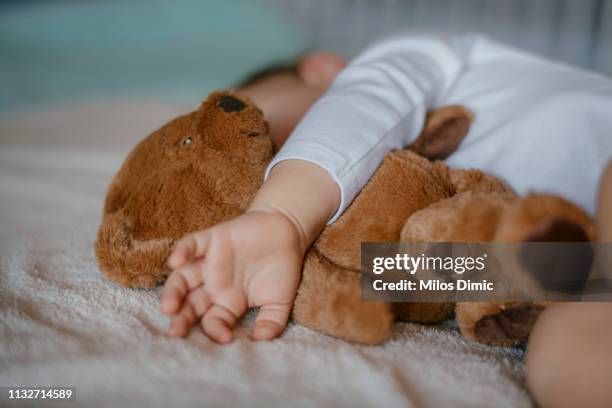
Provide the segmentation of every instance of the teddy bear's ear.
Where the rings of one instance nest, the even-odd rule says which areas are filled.
[[[227,113],[234,112],[239,112],[245,109],[248,106],[245,102],[233,95],[220,95],[216,100],[216,106],[223,110],[223,111]]]
[[[468,133],[470,125],[474,118],[473,114],[462,106],[458,105],[451,105],[431,112],[427,115],[425,125],[423,130],[415,142],[407,148],[420,155],[432,160],[443,160],[453,153]]]
[[[253,103],[247,96],[242,95],[238,92],[230,90],[222,90],[220,91],[213,91],[208,96],[201,104],[199,111],[207,113],[217,112],[232,113],[237,113],[248,110],[249,107],[254,107]]]

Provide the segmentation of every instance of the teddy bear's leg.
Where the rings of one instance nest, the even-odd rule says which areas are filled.
[[[329,335],[353,342],[368,344],[379,344],[385,341],[390,335],[394,318],[389,305],[381,302],[366,302],[361,300],[360,272],[348,270],[335,266],[312,249],[307,256],[305,261],[302,279],[294,305],[293,312],[293,318],[301,324]]]
[[[527,340],[532,328],[540,314],[549,303],[545,302],[461,302],[456,304],[456,315],[460,330],[465,337],[485,344],[505,346],[515,345]]]
[[[466,192],[439,202],[414,214],[407,222],[402,232],[402,242],[486,242],[494,239],[500,214],[516,197],[511,194],[492,195],[485,193],[476,193]],[[512,345],[525,340],[543,307],[542,305],[529,303],[459,302],[455,307],[455,313],[462,334],[467,338],[488,344],[501,345]]]
[[[517,198],[509,205],[502,209],[496,233],[492,240],[498,242],[588,242],[594,238],[592,222],[587,214],[574,205],[556,196],[535,194],[531,194],[524,198]],[[467,337],[484,343],[498,345],[509,345],[516,344],[527,339],[538,316],[551,302],[476,302],[458,304],[456,308],[456,316],[463,334]],[[588,277],[594,254],[585,247],[585,251],[576,265],[572,265],[572,275],[578,280]],[[546,287],[546,277],[541,275],[543,271],[537,264],[527,268],[529,278]]]
[[[417,212],[410,217],[403,229],[401,237],[403,242],[486,242],[494,239],[500,215],[517,197],[510,193],[492,194],[485,192],[472,192],[468,190]],[[484,302],[456,303],[455,311],[461,332],[466,337],[486,344],[511,345],[524,340],[542,309],[540,305]],[[455,175],[463,178],[465,188],[484,189],[497,188],[498,183],[479,172],[463,171]]]
[[[541,195],[531,195],[523,199],[511,193],[498,193],[476,192],[468,190],[417,212],[410,217],[402,231],[402,242],[516,242],[535,241],[548,242],[571,241],[587,241],[592,235],[592,226],[587,216],[573,205],[557,197]],[[525,340],[540,313],[550,303],[546,302],[466,302],[457,304],[455,312],[462,332],[466,337],[488,344],[501,345],[512,345]],[[464,173],[460,174],[469,181],[474,174]],[[536,279],[538,270],[533,272]],[[583,272],[589,273],[586,266]]]
[[[409,218],[403,228],[400,237],[400,242],[440,242],[485,241],[491,239],[495,231],[497,207],[503,204],[502,200],[498,201],[485,200],[489,205],[482,206],[482,200],[475,198],[479,202],[482,226],[471,219],[470,228],[465,228],[465,221],[463,211],[471,210],[472,200],[471,193],[454,195],[440,201],[414,213]],[[398,319],[427,324],[435,323],[449,318],[454,308],[454,303],[449,302],[431,303],[410,302],[393,305]],[[476,184],[480,178],[471,173],[461,173]],[[487,213],[491,217],[486,217]]]

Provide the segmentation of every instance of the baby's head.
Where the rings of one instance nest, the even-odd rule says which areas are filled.
[[[263,110],[264,115],[270,126],[270,135],[277,149],[281,146],[310,107],[329,87],[338,74],[346,64],[344,60],[335,54],[320,52],[306,55],[293,64],[287,66],[264,70],[253,75],[241,85],[239,91],[248,96]]]

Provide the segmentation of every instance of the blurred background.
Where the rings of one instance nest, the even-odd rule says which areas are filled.
[[[307,49],[333,50],[349,58],[374,38],[400,29],[421,29],[457,32],[484,32],[495,38],[569,63],[612,75],[612,0],[174,0],[103,0],[0,0],[0,117],[60,103],[78,104],[82,101],[149,98],[196,104],[212,89],[231,86],[253,70],[274,62],[290,60]]]

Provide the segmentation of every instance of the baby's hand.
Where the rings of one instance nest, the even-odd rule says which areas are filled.
[[[283,332],[288,320],[299,282],[305,247],[299,226],[288,215],[273,209],[258,209],[249,211],[234,219],[192,234],[179,241],[168,260],[168,266],[173,270],[164,287],[161,303],[162,312],[172,317],[168,334],[172,336],[186,336],[195,321],[200,319],[204,332],[214,340],[221,343],[227,343],[233,340],[232,328],[249,307],[260,307],[251,336],[255,340],[267,340],[275,338]]]
[[[178,242],[167,263],[173,270],[165,285],[161,305],[162,311],[172,318],[169,334],[173,336],[185,336],[195,321],[200,317],[204,331],[215,341],[226,343],[233,340],[232,329],[238,319],[250,307],[260,307],[251,336],[255,340],[271,339],[280,335],[286,326],[299,283],[304,254],[339,205],[340,191],[336,183],[326,171],[314,164],[300,160],[285,160],[275,166],[258,192],[246,213],[234,219],[190,235]]]

